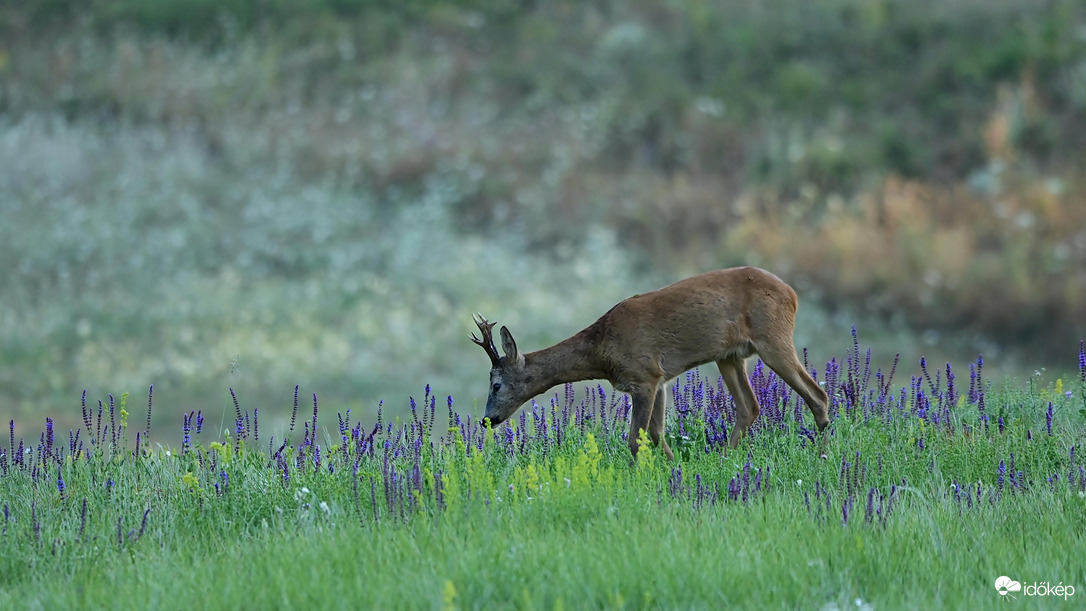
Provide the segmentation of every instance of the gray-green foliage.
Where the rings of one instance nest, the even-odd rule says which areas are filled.
[[[611,232],[598,227],[558,262],[525,249],[521,232],[463,236],[448,210],[457,198],[455,183],[429,179],[412,199],[375,198],[325,183],[307,184],[262,165],[224,170],[184,134],[130,127],[108,128],[71,124],[52,116],[29,116],[0,130],[0,156],[11,161],[0,172],[0,192],[7,194],[0,237],[2,324],[7,399],[33,408],[75,400],[81,387],[131,390],[148,384],[224,394],[226,384],[237,386],[244,402],[263,407],[278,394],[284,407],[293,384],[371,409],[380,398],[402,397],[427,383],[468,398],[471,380],[483,381],[486,359],[466,340],[472,310],[523,330],[524,345],[534,346],[587,325],[583,312],[597,311],[654,281],[636,278]],[[169,406],[171,389],[159,395]]]

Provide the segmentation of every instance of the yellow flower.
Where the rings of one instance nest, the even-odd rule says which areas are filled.
[[[653,469],[655,463],[655,456],[652,451],[651,444],[647,433],[644,429],[640,429],[637,441],[638,450],[637,455],[637,463],[639,468]]]
[[[195,489],[199,487],[198,478],[191,472],[187,472],[182,478],[182,483],[187,486],[191,489]]]

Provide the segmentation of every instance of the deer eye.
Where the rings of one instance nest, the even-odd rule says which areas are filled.
[[[502,384],[498,383],[494,383],[492,387],[492,392],[497,393],[500,389]]]

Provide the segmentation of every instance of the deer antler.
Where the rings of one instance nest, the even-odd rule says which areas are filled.
[[[478,338],[473,332],[470,337],[474,343],[482,347],[490,358],[493,367],[498,367],[500,363],[500,359],[493,338],[492,330],[495,323],[489,322],[478,313],[474,313],[473,318],[479,329],[482,335],[482,339]]]

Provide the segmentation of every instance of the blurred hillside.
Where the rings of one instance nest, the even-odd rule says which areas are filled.
[[[978,351],[1027,354],[1030,365],[1069,364],[1086,323],[1086,4],[1072,1],[868,0],[665,1],[429,0],[39,0],[0,5],[0,369],[0,415],[78,410],[79,391],[141,394],[154,382],[159,400],[175,409],[224,408],[232,385],[246,407],[289,408],[294,383],[336,405],[370,413],[381,398],[400,406],[426,383],[463,401],[484,396],[486,359],[466,338],[473,310],[510,325],[524,348],[540,347],[576,331],[620,299],[696,272],[739,264],[765,265],[794,285],[804,300],[797,340],[820,359],[845,352],[848,325],[946,356]]]

